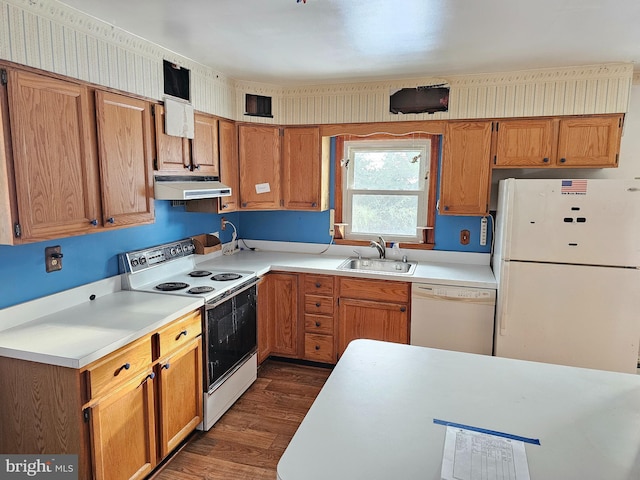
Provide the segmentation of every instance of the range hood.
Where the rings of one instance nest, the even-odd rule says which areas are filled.
[[[221,183],[217,177],[213,176],[154,176],[154,195],[155,199],[164,200],[185,200],[202,199],[223,197],[231,195],[231,188]]]

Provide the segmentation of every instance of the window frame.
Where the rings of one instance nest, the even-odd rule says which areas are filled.
[[[426,197],[427,201],[425,227],[422,231],[422,239],[418,242],[400,242],[400,248],[433,249],[435,244],[436,195],[438,172],[438,164],[441,141],[441,135],[418,132],[410,132],[402,135],[392,134],[352,135],[335,136],[335,230],[334,243],[345,245],[368,245],[369,240],[346,239],[343,206],[345,179],[344,163],[345,153],[345,142],[381,140],[389,141],[396,140],[426,139],[430,141],[429,162],[428,168],[429,174],[428,183],[429,189]]]

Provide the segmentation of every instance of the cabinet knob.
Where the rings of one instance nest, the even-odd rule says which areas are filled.
[[[564,163],[566,162],[566,158],[561,158],[560,161],[560,163]]]
[[[316,282],[315,284],[316,288],[320,288],[321,287],[321,283],[320,282]]]
[[[317,207],[317,202],[312,202],[312,207],[315,207],[313,208]]]
[[[406,306],[405,308],[404,306],[400,308],[401,313],[402,312],[405,312],[406,310]]]
[[[182,331],[177,335],[176,340],[180,339],[180,337],[184,335],[185,336],[187,335],[187,331],[186,329]]]
[[[243,202],[242,205],[242,207],[247,207],[247,203],[245,202]]]
[[[155,377],[156,376],[154,372],[152,372],[146,376],[141,383],[142,384],[146,382],[148,380],[153,380]]]
[[[228,208],[228,204],[222,204],[222,209],[224,209]]]
[[[449,206],[444,206],[444,210],[447,211],[449,210]]]
[[[321,305],[321,303],[320,302],[316,302],[316,307],[320,307]]]
[[[315,349],[316,351],[320,350],[320,346],[319,345],[315,345]]]
[[[316,327],[320,327],[321,326],[321,322],[317,321],[316,320],[315,325]]]
[[[191,165],[184,165],[184,168],[190,171],[192,170],[192,169]]]
[[[90,222],[91,225],[96,226],[98,225],[98,223],[97,219],[92,219]]]
[[[549,163],[549,159],[550,158],[546,157],[544,159],[543,157],[543,162],[545,163]]]
[[[167,371],[170,367],[170,363],[165,363],[167,364],[162,365],[161,369],[162,368],[163,369],[167,369]]]
[[[109,217],[107,220],[108,223],[113,224],[115,223],[115,221],[114,217]]]
[[[198,170],[200,169],[200,165],[199,164],[195,164],[193,167],[194,170]]]
[[[121,367],[116,370],[115,375],[117,375],[123,370],[129,370],[130,368],[130,363],[126,362],[128,363],[123,364]]]

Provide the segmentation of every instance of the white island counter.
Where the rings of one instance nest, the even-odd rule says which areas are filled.
[[[584,369],[365,340],[356,340],[350,344],[290,443],[278,465],[278,480],[343,480],[368,479],[439,480],[446,427],[433,422],[438,419],[541,440],[539,445],[525,444],[531,480],[576,479],[636,480],[640,478],[640,376]]]

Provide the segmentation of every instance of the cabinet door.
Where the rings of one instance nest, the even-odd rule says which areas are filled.
[[[281,179],[280,170],[280,131],[278,127],[266,126],[240,125],[239,130],[239,169],[241,209],[266,210],[281,209],[281,202],[280,183]]]
[[[488,209],[490,186],[490,159],[491,137],[491,122],[487,121],[468,122],[460,121],[448,122],[445,132],[441,177],[439,208],[440,214],[461,215],[487,215]]]
[[[161,360],[158,365],[159,419],[159,433],[161,458],[165,457],[183,440],[193,431],[202,420],[203,385],[202,368],[203,359],[202,354],[201,337],[198,337],[189,344],[177,352]]]
[[[496,133],[496,149],[494,157],[494,167],[543,167],[551,165],[555,156],[554,129],[554,122],[550,119],[542,119],[532,120],[507,120],[495,122]]]
[[[266,276],[268,296],[266,300],[267,304],[269,325],[271,353],[279,355],[292,356],[297,356],[298,352],[298,275],[286,273],[271,273]]]
[[[621,138],[623,114],[606,116],[588,116],[577,118],[560,119],[558,147],[558,165],[570,167],[616,167],[618,162],[618,156]]]
[[[154,105],[155,117],[155,129],[157,170],[164,171],[179,171],[181,172],[190,170],[190,145],[188,139],[180,137],[167,135],[165,133],[165,123],[164,106],[160,105]]]
[[[95,480],[120,480],[144,478],[156,465],[155,423],[153,383],[151,371],[145,371],[129,383],[105,397],[91,408],[91,438]]]
[[[198,113],[196,112],[194,120],[194,138],[192,141],[192,155],[191,162],[193,170],[206,175],[218,176],[219,171],[218,164],[218,120],[214,117]]]
[[[286,209],[319,211],[328,209],[328,182],[329,162],[322,160],[319,127],[292,127],[284,129],[283,146],[283,179],[282,186],[284,205]]]
[[[260,364],[270,356],[271,352],[271,323],[269,320],[269,304],[270,300],[269,293],[269,282],[267,278],[263,278],[258,285],[257,318],[257,346],[258,364]]]
[[[219,120],[219,144],[220,166],[220,181],[231,188],[232,192],[230,196],[220,198],[220,212],[234,211],[238,209],[239,187],[238,144],[238,137],[236,125],[233,121]]]
[[[8,83],[9,102],[18,210],[20,225],[20,238],[28,242],[91,232],[100,222],[100,204],[99,175],[95,150],[94,118],[91,112],[91,100],[87,87],[57,79],[20,71],[10,71]]]
[[[407,304],[403,303],[382,302],[347,298],[341,297],[339,301],[339,342],[338,355],[342,355],[351,340],[363,338],[407,344],[409,337],[408,331],[409,325],[409,314]]]
[[[106,226],[120,226],[150,223],[154,222],[151,146],[151,124],[150,105],[145,101],[121,95],[100,91],[96,91],[96,105],[104,222]]]

